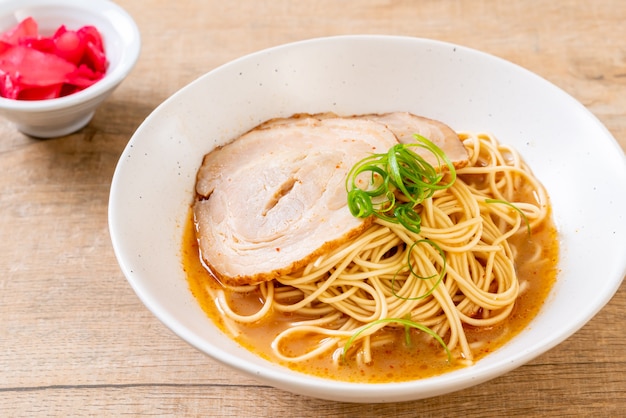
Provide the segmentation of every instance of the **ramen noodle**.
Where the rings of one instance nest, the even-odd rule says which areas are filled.
[[[502,144],[491,134],[462,132],[457,135],[467,153],[467,163],[438,168],[440,183],[447,186],[432,191],[415,209],[420,225],[414,229],[385,216],[369,216],[372,220],[360,233],[291,271],[273,279],[249,284],[220,283],[205,263],[199,263],[196,229],[189,229],[186,264],[192,289],[209,315],[222,329],[251,350],[271,360],[305,372],[343,380],[366,381],[398,381],[422,377],[469,365],[511,338],[528,324],[543,303],[555,278],[558,247],[547,192],[515,149]]]

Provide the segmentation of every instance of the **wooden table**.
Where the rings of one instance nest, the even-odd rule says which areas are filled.
[[[599,117],[626,151],[626,3],[621,0],[511,1],[479,0],[440,0],[294,1],[118,0],[137,20],[143,39],[142,55],[133,73],[100,108],[92,122],[80,132],[58,139],[37,140],[24,136],[0,118],[0,398],[0,416],[152,415],[189,416],[438,416],[587,415],[616,416],[626,414],[626,286],[622,286],[610,303],[585,327],[566,342],[527,365],[482,385],[445,396],[409,403],[364,405],[329,402],[294,395],[260,384],[225,367],[192,348],[163,326],[139,301],[121,273],[113,253],[108,233],[107,206],[110,183],[117,160],[133,132],[156,106],[174,92],[202,74],[241,55],[283,43],[327,35],[371,33],[425,37],[461,44],[505,58],[534,71],[573,95]]]

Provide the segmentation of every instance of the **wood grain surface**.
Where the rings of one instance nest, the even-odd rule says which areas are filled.
[[[261,384],[223,366],[190,347],[161,324],[140,302],[122,275],[114,256],[108,232],[107,208],[110,183],[118,158],[134,131],[160,102],[205,72],[242,55],[287,42],[328,35],[368,33],[417,36],[447,41],[482,50],[523,66],[549,80],[579,100],[603,122],[626,151],[626,4],[623,0],[507,1],[485,0],[425,0],[299,1],[117,0],[137,20],[143,39],[142,55],[134,71],[97,112],[89,126],[74,134],[52,140],[37,140],[22,135],[6,120],[0,119],[0,391],[0,416],[233,416],[314,416],[318,417],[439,416],[624,416],[626,412],[626,289],[623,285],[607,306],[579,332],[559,346],[517,370],[482,385],[448,395],[414,402],[387,404],[355,404],[330,402],[294,395]]]

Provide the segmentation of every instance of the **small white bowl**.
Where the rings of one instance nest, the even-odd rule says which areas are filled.
[[[53,99],[30,101],[9,99],[0,97],[0,114],[15,124],[18,130],[33,137],[48,138],[66,135],[79,130],[89,123],[97,108],[127,76],[134,66],[139,56],[141,43],[139,29],[130,15],[116,4],[107,0],[3,0],[0,4],[0,32],[4,32],[29,16],[34,18],[39,24],[39,32],[45,35],[52,34],[59,26],[64,25],[69,29],[75,30],[85,25],[93,25],[99,30],[103,38],[108,64],[107,72],[101,80],[81,91],[67,96]]]
[[[511,63],[465,47],[425,39],[378,36],[345,36],[310,40],[260,51],[217,68],[185,87],[157,108],[138,129],[121,155],[112,183],[109,204],[109,223],[113,247],[126,278],[144,304],[176,334],[206,354],[265,383],[303,395],[348,402],[387,402],[408,401],[448,393],[487,381],[520,366],[564,341],[591,319],[613,296],[626,274],[626,157],[609,132],[583,105],[547,81]],[[223,333],[209,320],[189,290],[180,254],[183,230],[193,198],[196,174],[205,153],[229,141],[267,119],[301,113],[330,112],[342,115],[407,111],[444,121],[456,130],[490,131],[502,142],[518,150],[548,190],[559,235],[560,255],[558,280],[536,318],[516,337],[472,366],[438,376],[407,382],[371,384],[335,381],[302,374],[270,362],[245,349]]]

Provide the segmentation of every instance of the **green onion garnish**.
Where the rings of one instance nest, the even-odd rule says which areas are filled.
[[[399,272],[394,275],[391,282],[391,291],[393,295],[399,299],[408,300],[420,300],[430,296],[442,281],[445,276],[446,268],[446,259],[444,251],[440,247],[440,246],[433,241],[428,239],[422,239],[413,243],[409,249],[407,257],[407,262],[408,268],[412,276],[420,280],[426,280],[436,277],[433,275],[426,277],[421,276],[415,271],[412,263],[411,262],[411,254],[413,250],[418,244],[423,243],[429,244],[438,251],[443,261],[443,265],[438,275],[437,281],[435,283],[426,293],[415,297],[405,297],[398,295],[395,289],[395,284],[397,275]]]
[[[441,149],[423,136],[415,134],[416,143],[397,144],[390,148],[387,153],[375,154],[365,158],[356,164],[349,172],[346,181],[346,188],[348,192],[348,206],[353,216],[363,218],[373,215],[388,221],[401,224],[408,230],[415,233],[419,233],[421,228],[421,219],[416,209],[419,204],[433,195],[436,190],[446,189],[452,185],[456,178],[456,172],[452,163]],[[450,174],[450,180],[445,183],[441,183],[445,175],[443,170],[435,168],[420,155],[412,149],[421,148],[428,150],[435,156],[439,167],[445,164]],[[364,172],[369,179],[367,187],[359,187],[357,179]]]
[[[351,336],[343,347],[342,356],[343,361],[346,361],[346,355],[349,348],[358,337],[369,328],[384,323],[397,323],[405,326],[405,334],[408,328],[414,328],[426,333],[435,339],[444,349],[446,351],[448,364],[450,363],[452,358],[451,353],[447,345],[437,333],[425,326],[408,319],[400,318],[383,318],[369,323],[361,328]],[[406,339],[410,342],[407,334]]]
[[[530,223],[525,213],[515,205],[512,203],[505,200],[497,199],[485,199],[485,203],[491,204],[492,203],[499,203],[508,206],[516,211],[520,214],[526,225],[528,238],[529,237],[530,239],[531,234],[531,230]]]

